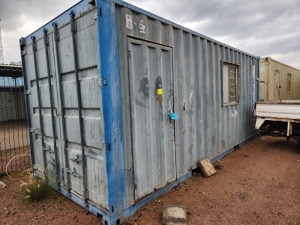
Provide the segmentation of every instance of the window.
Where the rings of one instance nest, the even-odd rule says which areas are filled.
[[[239,66],[234,64],[226,63],[224,61],[223,66],[223,72],[222,76],[223,82],[223,105],[229,105],[238,103],[238,78]]]
[[[289,73],[287,73],[287,92],[290,93],[291,91],[291,74]]]

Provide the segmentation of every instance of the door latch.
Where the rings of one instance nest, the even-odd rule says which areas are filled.
[[[73,170],[69,169],[67,169],[67,172],[71,174],[75,177],[77,178],[81,178],[81,177],[77,172],[75,167],[74,166]]]
[[[79,154],[75,154],[77,155],[73,158],[70,158],[70,159],[78,164],[79,164],[81,160],[81,156],[80,158]]]

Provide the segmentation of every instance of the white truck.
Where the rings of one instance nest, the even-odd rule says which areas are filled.
[[[258,133],[262,135],[279,136],[286,136],[288,141],[291,138],[298,140],[298,144],[300,144],[300,100],[280,100],[278,101],[263,101],[256,103],[255,110],[256,121],[255,128],[260,132]]]

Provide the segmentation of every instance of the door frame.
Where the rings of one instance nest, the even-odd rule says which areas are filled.
[[[133,44],[144,45],[159,49],[162,51],[170,51],[170,59],[172,64],[171,67],[172,68],[171,75],[171,79],[170,86],[172,90],[172,112],[174,112],[176,107],[175,106],[174,78],[174,66],[173,51],[173,47],[141,39],[135,37],[127,36],[126,41],[126,45],[127,45],[126,49],[128,54],[127,53],[128,79],[128,89],[130,98],[129,102],[129,106],[130,114],[132,115],[133,108],[131,88],[132,83],[131,82],[132,71],[131,68],[131,61],[132,59],[130,50],[130,46],[133,42]],[[135,169],[136,165],[135,164],[137,160],[134,155],[134,142],[135,136],[133,133],[133,120],[130,116],[131,135],[130,133],[131,143],[131,148],[130,153],[131,151],[132,164],[133,188],[133,195],[135,200],[142,199],[162,188],[166,185],[177,180],[177,169],[176,162],[177,164],[176,155],[176,147],[175,138],[176,134],[175,130],[176,128],[174,119],[169,121],[172,125],[173,134],[172,136],[172,140],[173,148],[172,146],[173,154],[173,159],[174,165],[173,169],[174,175],[172,180],[164,180],[165,184],[158,188],[154,187],[152,192],[145,195],[141,197],[137,198],[136,193],[136,177]],[[164,111],[169,111],[168,109]],[[165,114],[165,112],[162,113]]]

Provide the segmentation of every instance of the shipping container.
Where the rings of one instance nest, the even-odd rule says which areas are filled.
[[[300,100],[300,70],[273,59],[270,57],[264,57],[260,59],[260,101],[285,100]]]
[[[103,0],[89,1],[83,0],[42,27],[25,38],[20,39],[28,116],[33,169],[36,175],[43,176],[45,169],[50,178],[53,187],[93,213],[101,216],[104,224],[118,224],[147,203],[190,177],[199,160],[209,158],[213,162],[234,150],[255,134],[253,111],[255,103],[258,99],[259,83],[259,58],[195,32],[122,1],[114,0]]]

